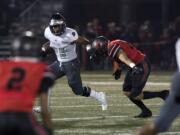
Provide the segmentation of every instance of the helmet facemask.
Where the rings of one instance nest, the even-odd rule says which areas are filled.
[[[66,28],[66,25],[64,17],[58,13],[56,14],[54,14],[51,19],[49,25],[51,32],[56,35],[60,35],[64,33]]]

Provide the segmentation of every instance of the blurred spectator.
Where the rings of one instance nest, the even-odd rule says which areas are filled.
[[[112,40],[116,39],[120,37],[120,33],[121,29],[118,29],[117,24],[114,22],[109,22],[107,25],[107,30],[106,35],[108,39]]]
[[[98,35],[103,35],[104,34],[103,29],[98,18],[93,18],[92,22],[93,28]]]
[[[95,30],[93,26],[93,23],[92,22],[88,22],[86,25],[86,27],[84,31],[84,34],[83,35],[91,41],[97,37],[98,35],[98,34]]]

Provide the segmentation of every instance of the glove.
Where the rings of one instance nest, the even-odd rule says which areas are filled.
[[[135,66],[132,68],[132,75],[140,74],[143,70],[142,69],[142,68]]]
[[[118,69],[113,73],[113,75],[115,79],[116,80],[120,79],[121,75],[121,71],[122,70]]]
[[[45,51],[41,51],[40,54],[40,56],[44,58],[45,56],[46,58],[47,54]]]

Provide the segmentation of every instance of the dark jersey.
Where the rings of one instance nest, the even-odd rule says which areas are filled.
[[[108,53],[109,57],[113,58],[113,59],[119,63],[120,62],[116,57],[118,52],[122,49],[126,54],[128,58],[136,64],[138,64],[144,61],[145,55],[134,47],[132,46],[133,45],[125,41],[121,40],[115,40],[111,41],[108,45]]]
[[[46,65],[42,63],[32,62],[23,62],[5,61],[1,61],[0,64],[0,112],[10,111],[19,112],[32,112],[32,108],[36,97],[39,92],[40,88],[43,86],[42,81],[46,78],[48,73],[46,69],[48,69]]]

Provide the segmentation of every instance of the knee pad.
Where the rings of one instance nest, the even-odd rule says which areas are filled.
[[[83,86],[83,92],[82,96],[89,97],[91,92],[91,88],[87,86]]]

